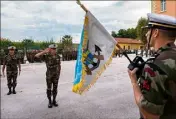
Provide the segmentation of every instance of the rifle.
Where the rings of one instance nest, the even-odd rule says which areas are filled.
[[[128,69],[133,70],[134,68],[138,68],[138,71],[136,73],[138,79],[140,76],[141,76],[143,68],[144,68],[145,62],[141,56],[137,56],[132,60],[134,61],[131,60],[125,50],[122,49],[119,44],[116,44],[117,47],[121,50],[122,50],[122,54],[129,60],[130,64],[128,65]]]

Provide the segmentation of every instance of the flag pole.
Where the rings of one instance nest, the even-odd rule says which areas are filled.
[[[87,14],[88,10],[83,4],[81,4],[80,0],[77,0],[77,4],[80,5],[80,6]]]

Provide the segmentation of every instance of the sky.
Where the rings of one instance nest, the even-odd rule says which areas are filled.
[[[1,37],[8,38],[13,41],[18,41],[22,40],[26,38],[31,38],[36,41],[49,40],[52,38],[57,42],[59,42],[60,38],[65,35],[72,35],[74,43],[79,43],[84,21],[85,13],[79,5],[74,1],[1,1]],[[147,13],[151,13],[151,5],[150,1],[81,1],[81,3],[85,5],[88,10],[95,16],[106,29],[110,34],[112,30],[113,31],[117,31],[120,29],[125,29],[137,26],[137,22],[140,17],[147,17]]]

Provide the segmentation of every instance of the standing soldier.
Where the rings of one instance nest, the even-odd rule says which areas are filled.
[[[40,56],[44,55],[44,60],[46,64],[47,69],[46,74],[47,91],[47,96],[49,101],[48,108],[52,108],[52,103],[54,106],[58,106],[57,102],[56,101],[57,92],[58,82],[60,75],[61,66],[60,57],[56,52],[56,45],[54,44],[52,44],[48,46],[50,47],[41,52],[35,55],[35,57],[39,58]],[[53,103],[51,100],[51,92],[53,95]],[[51,89],[53,86],[53,90]]]
[[[5,54],[3,49],[1,49],[0,54],[0,65],[3,65],[3,61]],[[0,73],[0,78],[2,75],[0,71]]]
[[[136,71],[139,69],[135,68],[133,71],[128,70],[131,81],[134,93],[135,100],[143,117],[147,119],[176,119],[176,46],[174,43],[176,36],[176,18],[170,16],[155,14],[148,14],[148,16],[149,22],[147,27],[148,31],[146,35],[149,46],[153,46],[156,53],[155,57],[148,60],[147,61],[142,71],[142,75],[137,80]]]
[[[120,50],[118,48],[117,53],[117,54],[120,58]]]
[[[144,50],[145,49],[141,48],[141,55],[140,53],[141,57],[143,57],[144,51]]]
[[[2,49],[1,48],[0,55],[0,65],[3,65],[3,61],[5,54],[4,50]]]
[[[62,52],[62,61],[65,61],[65,53],[63,49]]]
[[[72,59],[71,52],[72,51],[68,50],[68,61],[70,61]]]
[[[16,89],[17,82],[18,68],[19,66],[19,74],[20,76],[21,68],[20,62],[19,58],[14,54],[16,53],[14,53],[16,48],[14,47],[16,46],[12,46],[8,47],[9,52],[7,56],[6,55],[4,59],[2,71],[4,76],[5,76],[4,72],[5,68],[6,65],[7,80],[7,84],[9,89],[9,93],[8,91],[7,95],[10,95],[12,91],[11,92],[11,87],[13,87],[13,94],[16,94],[15,87]]]
[[[138,54],[138,49],[136,49],[135,51],[136,57]]]
[[[64,50],[64,61],[67,61],[67,52],[68,51]]]
[[[77,58],[77,51],[75,49],[74,54],[74,60],[78,59]]]

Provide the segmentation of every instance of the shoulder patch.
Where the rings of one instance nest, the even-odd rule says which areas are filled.
[[[176,69],[176,64],[175,60],[171,59],[165,59],[167,60],[163,60],[164,64],[173,69]]]
[[[142,84],[142,89],[144,89],[149,91],[151,87],[151,81],[147,80],[144,80]]]
[[[148,73],[151,77],[155,77],[156,75],[154,71],[149,67],[145,67],[147,68],[144,68],[144,72]]]

